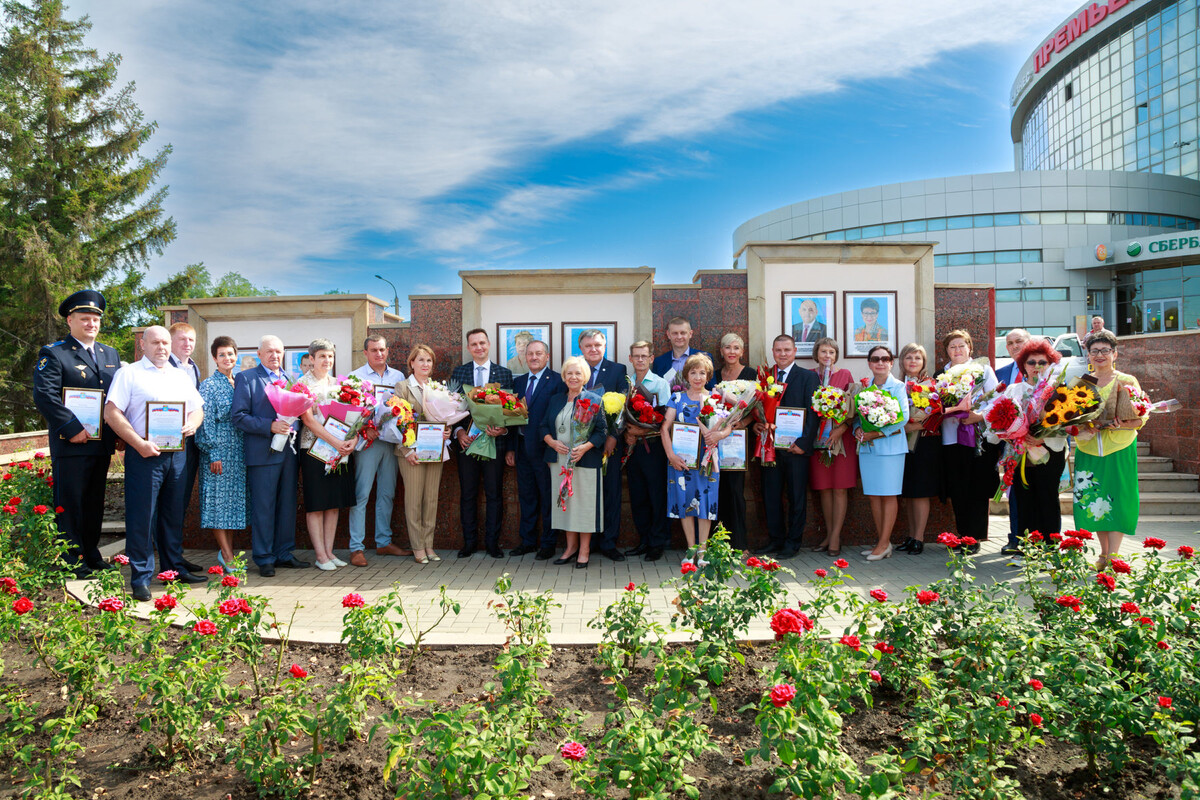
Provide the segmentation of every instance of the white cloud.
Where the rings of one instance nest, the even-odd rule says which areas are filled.
[[[1064,2],[999,5],[981,0],[827,3],[748,0],[744,2],[595,0],[572,3],[434,0],[405,4],[216,4],[197,1],[115,3],[92,0],[69,11],[90,13],[95,25],[90,43],[125,55],[121,79],[138,81],[137,102],[162,127],[155,141],[173,143],[168,208],[179,223],[180,239],[168,250],[169,268],[203,259],[216,274],[233,268],[256,280],[276,279],[309,257],[336,257],[362,232],[407,233],[431,256],[452,264],[520,249],[515,231],[563,212],[586,197],[657,177],[643,174],[601,175],[590,184],[538,185],[520,177],[520,169],[565,146],[599,142],[628,155],[645,143],[694,138],[721,128],[735,115],[793,98],[834,90],[849,81],[894,76],[929,64],[944,52],[983,44],[1036,42],[1075,6]],[[445,198],[468,187],[487,200],[454,205]],[[684,140],[679,148],[694,165],[703,144]]]

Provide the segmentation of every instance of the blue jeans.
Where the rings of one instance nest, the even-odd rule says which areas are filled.
[[[364,550],[366,514],[372,486],[376,485],[375,524],[375,544],[376,548],[388,546],[392,539],[391,522],[398,470],[396,457],[393,445],[377,439],[372,446],[353,455],[356,487],[356,505],[349,510],[349,529],[350,541],[349,548],[351,552]]]
[[[133,447],[127,447],[125,453],[126,553],[130,560],[132,586],[148,586],[154,574],[154,552],[157,546],[161,570],[185,571],[182,564],[182,536],[186,455],[184,451],[164,453],[145,459]]]

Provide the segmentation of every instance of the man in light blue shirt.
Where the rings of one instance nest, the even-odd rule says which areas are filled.
[[[376,553],[380,555],[409,556],[412,552],[392,544],[391,522],[398,469],[393,447],[386,442],[377,441],[377,431],[366,429],[363,435],[372,445],[353,454],[356,489],[356,505],[350,510],[349,517],[351,564],[357,567],[366,567],[368,563],[364,553],[366,510],[372,487],[376,485],[375,522]],[[403,372],[388,365],[388,345],[383,335],[373,334],[365,338],[363,348],[368,363],[350,373],[375,385],[379,408],[394,394],[394,388],[406,378]]]

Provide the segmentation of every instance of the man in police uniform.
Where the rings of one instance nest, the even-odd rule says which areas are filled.
[[[96,341],[106,304],[103,296],[97,291],[83,289],[62,302],[58,311],[66,320],[70,333],[68,337],[40,349],[34,372],[34,401],[47,422],[54,483],[54,503],[63,510],[55,518],[61,534],[71,545],[66,557],[76,579],[89,577],[92,571],[110,568],[99,555],[98,544],[102,525],[107,474],[116,439],[112,431],[102,424],[99,438],[90,439],[79,420],[63,403],[63,390],[71,388],[97,389],[107,393],[121,362],[117,350]]]

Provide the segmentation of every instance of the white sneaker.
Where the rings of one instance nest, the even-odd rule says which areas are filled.
[[[337,567],[333,561],[326,562],[316,561],[315,563],[315,567],[320,570],[325,571],[333,571],[337,569]]]
[[[349,566],[348,563],[335,556],[333,556],[330,563],[337,567],[344,567]]]

